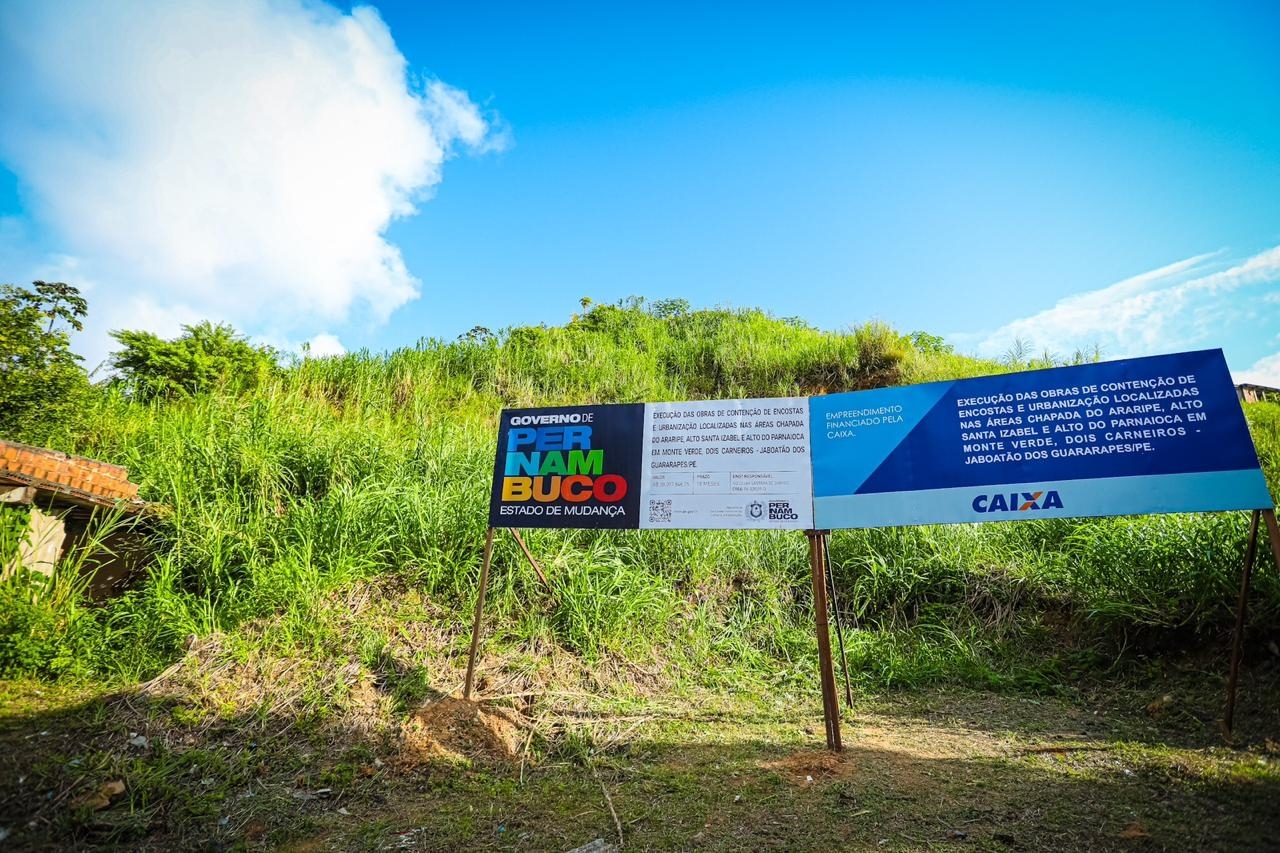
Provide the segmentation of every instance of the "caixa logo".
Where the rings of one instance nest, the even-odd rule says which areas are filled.
[[[1043,490],[1029,493],[1025,492],[982,494],[975,497],[972,502],[972,507],[975,512],[982,513],[1007,512],[1023,512],[1063,508],[1063,503],[1057,490]]]

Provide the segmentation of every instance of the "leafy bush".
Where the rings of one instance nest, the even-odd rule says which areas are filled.
[[[252,345],[230,325],[206,322],[184,326],[182,334],[169,342],[149,332],[123,330],[110,333],[124,348],[112,355],[111,364],[119,374],[116,383],[141,400],[190,396],[221,389],[238,392],[256,388],[277,372],[275,351],[269,347]]]

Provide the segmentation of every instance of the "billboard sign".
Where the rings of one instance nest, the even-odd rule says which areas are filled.
[[[815,525],[820,528],[845,528],[1063,517],[1269,508],[1273,505],[1221,350],[1209,350],[810,398]]]
[[[818,397],[556,407],[502,411],[491,495],[491,526],[632,529],[829,529],[1062,517],[1271,508],[1271,499],[1221,350],[1209,350]]]

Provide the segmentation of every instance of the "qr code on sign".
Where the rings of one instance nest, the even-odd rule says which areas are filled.
[[[650,523],[663,523],[670,522],[672,518],[672,499],[658,500],[650,499],[648,505]]]

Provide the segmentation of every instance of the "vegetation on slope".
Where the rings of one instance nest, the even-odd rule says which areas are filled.
[[[503,406],[803,394],[993,373],[1079,360],[1012,352],[999,363],[964,357],[925,332],[904,336],[877,323],[835,334],[754,311],[693,311],[682,300],[584,307],[565,326],[473,331],[456,342],[428,340],[392,353],[298,360],[281,368],[226,327],[192,326],[175,342],[122,332],[121,376],[103,385],[77,384],[81,397],[52,420],[29,407],[15,436],[122,463],[160,509],[149,520],[155,561],[123,598],[92,603],[74,559],[51,582],[19,571],[0,580],[0,680],[0,713],[0,837],[33,848],[389,849],[564,849],[600,836],[647,849],[878,847],[903,850],[966,839],[991,847],[1112,847],[1147,838],[1155,845],[1272,849],[1277,766],[1264,736],[1239,753],[1214,750],[1220,690],[1204,670],[1220,671],[1245,539],[1245,513],[838,531],[831,544],[858,720],[843,758],[810,751],[822,738],[805,541],[797,533],[528,531],[552,587],[545,589],[508,535],[498,536],[475,704],[458,701],[478,576],[497,414]],[[1241,696],[1240,729],[1275,731],[1276,681],[1265,644],[1280,624],[1280,579],[1263,553],[1250,620],[1264,651]],[[1280,406],[1246,407],[1273,492],[1280,472]],[[0,509],[0,559],[16,548],[22,512]],[[1265,816],[1245,825],[1227,819],[1241,810]],[[1171,654],[1174,644],[1212,653]]]
[[[270,642],[301,654],[320,653],[331,630],[317,612],[328,593],[373,578],[421,591],[451,628],[465,629],[474,599],[497,413],[504,406],[813,394],[987,373],[1056,363],[1050,355],[1030,364],[1019,352],[1000,364],[957,355],[932,335],[902,335],[878,323],[835,334],[752,310],[691,310],[683,299],[590,306],[562,327],[519,327],[496,334],[479,327],[455,342],[428,340],[392,353],[298,360],[279,372],[257,371],[248,383],[241,367],[254,356],[230,330],[222,330],[240,360],[201,357],[186,377],[176,348],[135,335],[116,335],[130,347],[123,377],[95,392],[55,436],[62,448],[126,465],[146,498],[165,507],[153,522],[155,559],[145,579],[123,598],[93,606],[76,596],[41,594],[38,580],[12,577],[0,589],[0,675],[139,677],[171,663],[188,642],[271,616]],[[1044,683],[1109,660],[1135,628],[1220,633],[1228,621],[1245,539],[1242,513],[837,532],[831,544],[854,676],[869,683],[900,684],[947,677],[993,683]],[[814,653],[803,537],[771,533],[535,531],[529,537],[554,586],[548,595],[506,537],[499,537],[492,605],[499,645],[551,644],[589,659],[615,653],[638,661],[655,657],[704,676],[744,667],[772,679],[809,678]],[[1249,406],[1250,420],[1274,489],[1280,465],[1280,421],[1276,406]],[[1280,582],[1269,566],[1259,572],[1252,619],[1260,631],[1280,625]],[[372,632],[345,642],[374,656],[390,639]]]

